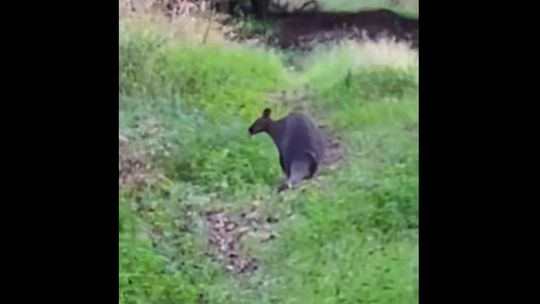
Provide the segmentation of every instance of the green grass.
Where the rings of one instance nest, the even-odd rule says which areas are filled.
[[[414,17],[418,17],[419,12],[418,10],[419,0],[318,0],[319,4],[322,10],[331,11],[356,11],[364,9],[383,8],[387,8],[406,15]]]
[[[290,72],[285,66],[282,54],[268,50],[235,45],[202,46],[172,43],[159,36],[126,29],[120,33],[120,132],[146,151],[147,162],[164,175],[164,179],[141,190],[131,191],[122,188],[120,194],[120,303],[416,303],[418,299],[418,133],[408,127],[418,123],[418,67],[413,55],[400,46],[388,44],[341,46],[332,49],[324,48],[298,59],[300,72]],[[269,138],[264,135],[249,138],[247,131],[249,125],[270,102],[266,100],[266,93],[300,88],[309,83],[316,96],[308,102],[310,109],[342,137],[345,163],[335,171],[326,171],[320,179],[303,183],[300,188],[277,195],[274,190],[281,176],[276,151]],[[207,254],[206,231],[202,215],[205,211],[221,208],[235,214],[252,206],[256,201],[262,213],[281,219],[274,227],[278,235],[275,240],[262,244],[252,241],[245,244],[247,250],[261,261],[260,268],[250,276],[235,277],[226,273],[222,265]],[[284,115],[291,107],[273,102],[274,116]]]
[[[378,8],[386,8],[394,11],[398,13],[413,17],[418,17],[419,11],[419,0],[318,0],[319,9],[323,11],[339,11],[343,12],[350,11],[355,11]],[[308,0],[283,0],[279,3],[289,3],[289,9],[298,8]],[[308,8],[312,8],[311,4]]]

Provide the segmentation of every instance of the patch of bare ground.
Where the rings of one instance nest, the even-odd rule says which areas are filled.
[[[235,275],[245,274],[249,274],[258,269],[260,261],[246,250],[246,239],[250,238],[260,243],[265,243],[272,240],[277,236],[272,226],[277,223],[277,219],[263,215],[259,208],[255,205],[249,211],[243,212],[238,215],[233,213],[222,210],[215,210],[207,211],[204,215],[204,219],[208,232],[208,243],[210,250],[214,257],[222,263],[227,271]]]
[[[161,178],[161,174],[152,165],[152,163],[149,159],[143,148],[139,145],[126,139],[123,135],[120,135],[119,154],[119,188],[126,189],[139,190],[155,183]]]
[[[308,12],[277,15],[273,16],[273,20],[279,29],[275,37],[279,46],[283,48],[296,47],[294,48],[308,49],[312,48],[315,44],[323,42],[346,40],[355,40],[376,39],[385,37],[408,42],[414,48],[418,48],[419,40],[418,23],[418,19],[406,17],[386,9],[376,9],[356,12]]]
[[[415,123],[410,123],[404,126],[405,131],[412,136],[412,137],[417,139],[419,135],[419,127],[418,122],[413,122]]]
[[[418,133],[418,122],[414,122],[414,123],[407,124],[405,127],[405,131],[406,130],[412,133]]]
[[[310,50],[320,44],[332,43],[349,40],[358,41],[389,39],[407,43],[412,49],[419,49],[419,29],[418,19],[404,16],[387,9],[374,9],[355,12],[305,12],[270,14],[268,21],[272,25],[268,28],[270,32],[263,35],[255,34],[247,35],[242,33],[238,28],[234,30],[235,34],[231,39],[242,41],[256,41],[283,49]]]
[[[122,130],[119,134],[119,188],[126,190],[139,190],[145,187],[153,185],[162,180],[164,176],[160,169],[156,167],[153,158],[158,155],[168,156],[168,145],[163,141],[164,128],[158,124],[156,120],[148,119],[139,122],[133,129]],[[147,140],[139,140],[142,138]]]

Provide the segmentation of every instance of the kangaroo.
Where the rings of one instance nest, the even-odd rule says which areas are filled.
[[[309,117],[303,114],[294,111],[279,120],[273,120],[271,117],[271,110],[267,108],[263,110],[262,114],[249,128],[249,134],[252,136],[258,133],[263,132],[267,133],[272,139],[279,153],[279,161],[286,178],[278,188],[278,193],[291,187],[303,179],[311,179],[318,170],[324,153],[323,139],[321,134]]]

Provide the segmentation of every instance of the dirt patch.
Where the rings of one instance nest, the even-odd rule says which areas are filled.
[[[143,148],[139,145],[126,139],[124,141],[122,135],[120,135],[119,154],[119,187],[125,190],[130,189],[135,190],[139,190],[145,187],[153,184],[160,180],[162,176],[159,171],[154,168],[151,161]]]
[[[413,122],[415,123],[410,123],[406,125],[405,125],[404,129],[409,132],[418,134],[418,122]]]
[[[343,139],[338,135],[333,133],[331,129],[327,125],[321,124],[318,126],[322,133],[324,138],[325,148],[325,153],[322,162],[323,168],[333,169],[337,168],[344,158],[344,155],[341,143]]]
[[[140,121],[132,128],[120,130],[119,135],[119,187],[126,189],[130,189],[139,190],[147,186],[155,184],[164,178],[163,174],[160,169],[155,166],[155,159],[158,158],[168,157],[170,146],[166,141],[164,135],[166,130],[155,119],[146,119]]]
[[[343,12],[339,13],[333,12],[299,13],[297,14],[277,16],[273,19],[278,26],[279,30],[275,38],[280,47],[285,48],[291,47],[306,48],[311,48],[316,43],[348,39],[362,40],[366,38],[373,39],[380,37],[392,37],[399,41],[405,41],[410,43],[413,48],[418,48],[419,39],[418,26],[418,19],[405,17],[386,9],[379,9],[377,10],[369,10],[357,12]]]
[[[419,45],[418,19],[406,17],[386,9],[377,9],[355,12],[307,12],[276,14],[270,14],[269,19],[276,29],[264,39],[267,44],[276,46],[283,49],[294,48],[308,51],[318,44],[346,40],[356,40],[360,41],[368,39],[376,40],[382,38],[388,38],[409,43],[412,48],[418,49]]]
[[[277,223],[277,219],[262,216],[256,208],[254,208],[237,216],[222,210],[206,212],[204,216],[205,222],[209,231],[208,238],[208,244],[213,254],[224,266],[230,273],[237,274],[248,274],[258,269],[259,261],[245,250],[245,244],[246,238],[255,238],[259,243],[264,243],[274,239],[276,235],[272,228],[273,224]]]

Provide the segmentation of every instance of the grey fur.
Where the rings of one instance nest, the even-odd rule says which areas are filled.
[[[250,134],[254,135],[261,132],[266,132],[272,139],[278,151],[280,159],[280,165],[287,178],[278,189],[278,193],[293,186],[303,179],[311,179],[317,172],[324,154],[323,136],[309,117],[301,113],[293,111],[288,115],[280,119],[275,121],[270,118],[270,109],[265,109],[262,116],[253,123],[249,129]]]

